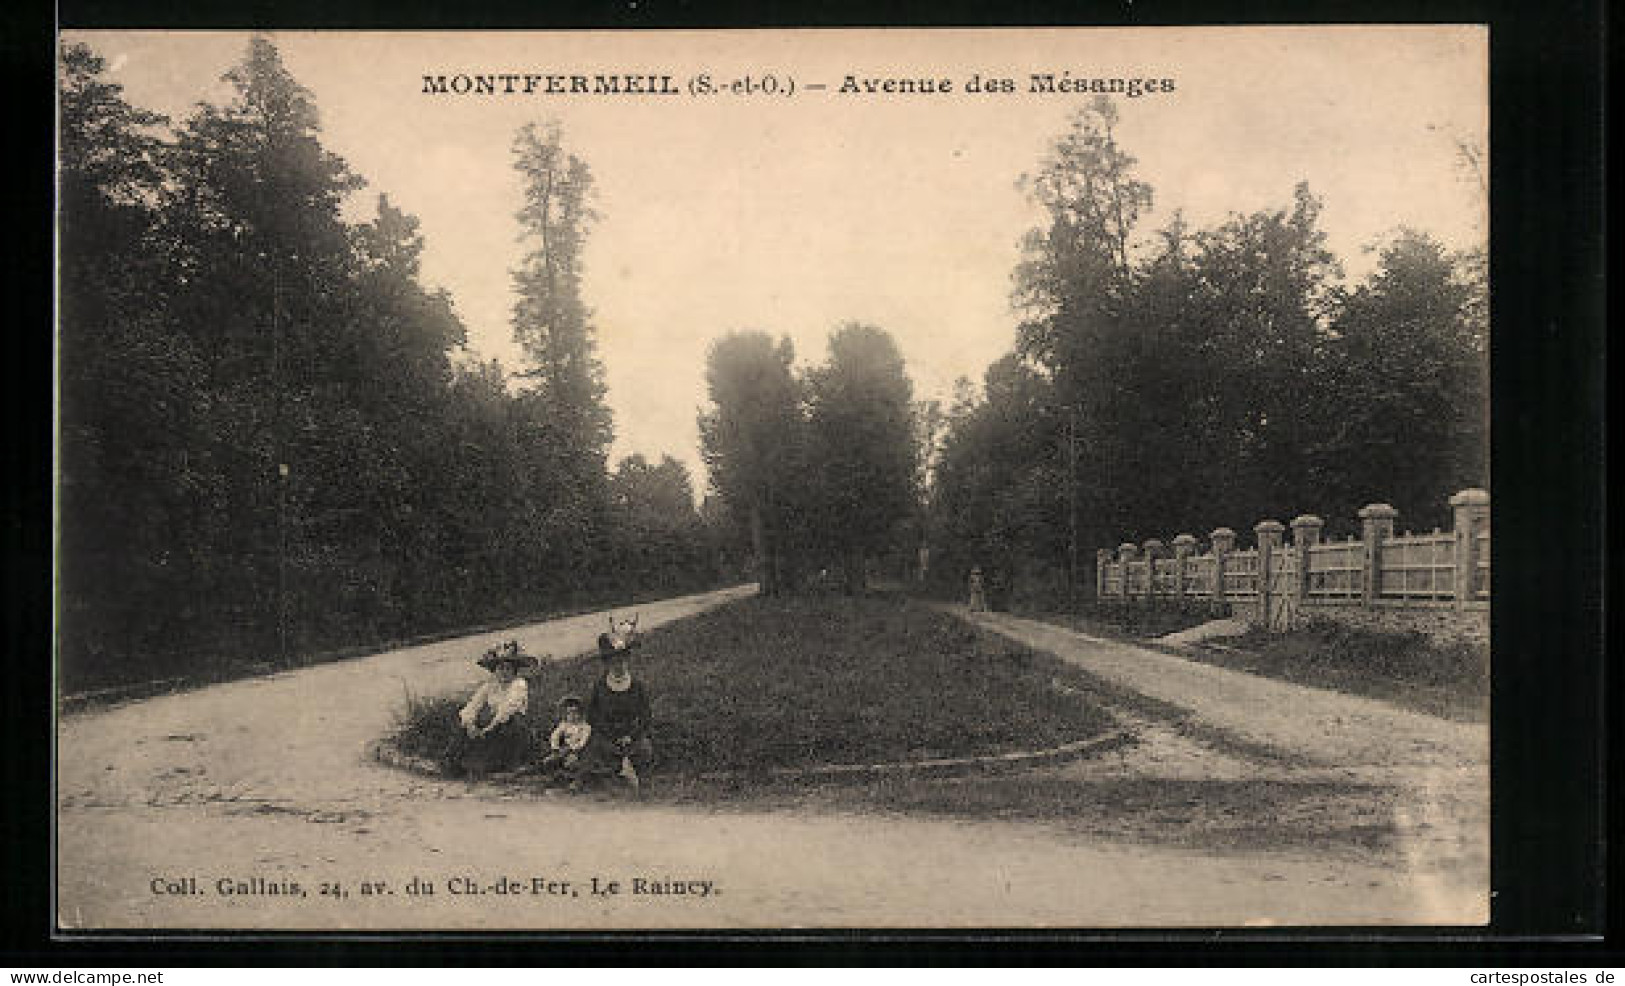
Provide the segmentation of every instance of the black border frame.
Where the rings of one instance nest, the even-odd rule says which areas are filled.
[[[56,18],[64,28],[602,28],[1137,26],[1184,24],[1489,23],[1491,52],[1493,488],[1499,517],[1494,609],[1492,885],[1497,889],[1490,929],[1304,929],[1300,931],[879,932],[515,934],[215,934],[52,938],[49,923],[53,805],[27,796],[50,787],[50,663],[52,595],[52,188],[55,68],[52,14],[11,9],[2,23],[6,91],[24,108],[30,169],[3,187],[27,235],[0,238],[11,293],[27,305],[7,363],[8,395],[22,407],[6,445],[5,645],[12,664],[0,699],[11,755],[4,757],[4,961],[25,966],[576,964],[948,964],[1307,965],[1618,964],[1625,955],[1611,932],[1620,908],[1606,909],[1606,834],[1619,829],[1605,793],[1606,723],[1618,707],[1604,663],[1604,632],[1618,617],[1603,604],[1604,569],[1623,547],[1605,524],[1606,297],[1603,175],[1606,18],[1599,0],[1539,4],[1499,0],[1250,3],[1246,0],[1079,3],[1002,2],[763,4],[685,0],[594,0],[551,9],[512,0],[452,5],[432,0],[234,0],[207,8],[144,0],[61,0]]]

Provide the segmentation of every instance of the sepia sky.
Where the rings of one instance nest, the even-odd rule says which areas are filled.
[[[1324,202],[1322,225],[1352,278],[1372,265],[1365,247],[1407,224],[1458,248],[1485,243],[1487,198],[1457,144],[1487,149],[1486,31],[1477,27],[1281,28],[493,33],[273,32],[288,69],[315,95],[326,145],[368,181],[352,218],[364,218],[379,191],[423,222],[425,280],[452,292],[475,354],[518,364],[509,322],[520,191],[510,152],[514,131],[526,121],[558,119],[568,147],[592,167],[601,217],[586,250],[584,295],[594,314],[618,435],[612,455],[671,453],[689,465],[703,491],[695,417],[703,402],[706,346],[727,331],[753,327],[792,337],[803,362],[822,360],[827,332],[848,319],[880,325],[898,340],[919,396],[946,398],[957,376],[979,377],[1015,338],[1009,295],[1020,235],[1038,220],[1017,185],[1088,95],[1027,92],[1030,74],[1173,78],[1175,92],[1118,99],[1120,140],[1156,193],[1155,209],[1139,227],[1147,238],[1178,208],[1198,228],[1237,212],[1290,207],[1293,184],[1304,179]],[[130,102],[182,119],[196,103],[229,98],[220,76],[242,57],[248,35],[234,32],[68,32],[103,55]],[[678,87],[702,71],[718,82],[770,73],[799,87],[795,96],[424,95],[424,73],[669,73]],[[949,95],[849,95],[837,91],[845,76],[952,79]],[[1016,94],[968,94],[963,84],[974,74],[1015,79]]]

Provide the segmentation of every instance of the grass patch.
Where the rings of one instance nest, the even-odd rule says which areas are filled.
[[[1159,778],[1082,778],[1062,769],[1002,777],[963,779],[933,785],[903,778],[863,793],[867,804],[902,813],[1019,821],[1043,820],[1083,835],[1271,853],[1309,847],[1318,852],[1367,853],[1391,848],[1394,836],[1392,813],[1384,803],[1393,796],[1384,789],[1360,784],[1258,780],[1206,780]]]
[[[1143,601],[1121,601],[1112,600],[1083,603],[1076,614],[1050,610],[1019,614],[1034,619],[1101,637],[1136,640],[1152,639],[1183,630],[1229,615],[1227,607],[1217,607],[1210,603],[1181,603],[1165,600],[1150,604]]]
[[[1085,697],[1057,692],[1049,682],[1065,667],[1056,660],[899,596],[827,597],[779,599],[751,598],[648,633],[634,666],[651,693],[654,710],[653,734],[660,773],[751,772],[771,768],[902,761],[1048,748],[1102,734],[1113,724],[1108,712]],[[463,696],[422,699],[409,696],[392,740],[404,754],[441,760],[458,728],[456,713]],[[539,747],[553,724],[555,703],[565,694],[585,695],[600,669],[596,657],[581,657],[547,664],[531,679],[531,706],[526,719]]]
[[[1315,620],[1294,631],[1273,633],[1255,628],[1243,636],[1225,639],[1223,649],[1197,648],[1188,655],[1198,660],[1299,683],[1371,697],[1457,721],[1480,722],[1487,720],[1489,695],[1489,648],[1466,641],[1439,642],[1417,632],[1386,632],[1352,627],[1328,620]]]
[[[720,810],[781,811],[802,814],[812,811],[842,811],[981,822],[1038,823],[1075,836],[1137,844],[1181,845],[1211,851],[1277,855],[1283,851],[1392,863],[1397,789],[1377,785],[1319,780],[1215,779],[1097,775],[1081,762],[1007,772],[968,771],[945,777],[894,774],[836,783],[806,779],[765,786],[738,779],[720,781],[680,778],[658,787],[663,802]]]

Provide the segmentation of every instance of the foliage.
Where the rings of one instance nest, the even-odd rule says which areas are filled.
[[[1152,639],[1194,627],[1228,614],[1228,607],[1217,607],[1209,602],[1180,603],[1160,600],[1153,606],[1141,601],[1124,601],[1102,600],[1088,603],[1080,607],[1075,617],[1077,624],[1084,632],[1140,639]]]
[[[762,593],[776,596],[793,580],[794,542],[801,513],[801,482],[805,477],[806,438],[800,385],[793,375],[794,350],[787,338],[776,343],[763,332],[741,332],[726,336],[713,344],[708,354],[706,378],[711,406],[699,419],[702,453],[718,495],[748,527]]]
[[[1451,256],[1426,235],[1403,230],[1382,251],[1379,269],[1350,292],[1340,287],[1341,267],[1319,227],[1321,204],[1304,184],[1295,188],[1290,206],[1234,216],[1209,229],[1194,230],[1177,214],[1147,242],[1136,242],[1136,224],[1152,197],[1114,137],[1115,111],[1099,101],[1079,111],[1027,186],[1046,223],[1027,237],[1013,300],[1025,314],[1014,350],[989,368],[980,396],[966,383],[954,405],[930,492],[932,568],[941,592],[958,585],[971,564],[1022,584],[1013,595],[1042,599],[1067,580],[1069,531],[1076,525],[1083,587],[1090,587],[1095,548],[1227,525],[1244,532],[1260,519],[1314,512],[1328,518],[1328,533],[1343,533],[1359,506],[1378,500],[1393,502],[1418,525],[1443,521],[1445,500],[1458,489],[1487,483],[1487,324],[1482,257]]]
[[[948,416],[948,430],[933,485],[933,572],[956,586],[971,566],[982,567],[996,596],[998,583],[1009,576],[1025,557],[1057,568],[1065,563],[1065,535],[1065,509],[1061,426],[1054,408],[1052,384],[1012,354],[994,363],[985,374],[985,400],[978,402],[965,390]]]
[[[1368,502],[1388,501],[1414,522],[1448,523],[1446,496],[1457,489],[1484,484],[1488,463],[1488,344],[1482,257],[1449,255],[1434,239],[1413,230],[1403,230],[1382,250],[1379,268],[1344,301],[1337,315],[1328,347],[1329,375],[1343,405],[1312,448],[1326,483],[1341,492],[1340,512],[1351,513]]]
[[[464,702],[451,696],[429,698],[408,694],[401,709],[397,711],[392,732],[387,741],[403,754],[434,762],[444,770],[450,770],[454,767],[448,755],[464,731],[458,716]]]
[[[148,609],[148,600],[179,591],[177,552],[166,521],[182,513],[179,495],[187,483],[185,436],[195,413],[186,381],[197,372],[200,357],[189,342],[166,329],[167,299],[146,289],[163,270],[153,202],[161,190],[160,141],[151,131],[165,120],[125,104],[119,86],[104,79],[105,62],[82,44],[63,47],[60,112],[59,233],[60,270],[59,493],[61,514],[75,521],[62,529],[60,574],[64,664],[111,660],[120,643],[163,631]],[[145,440],[131,443],[122,431],[140,431]]]
[[[830,334],[828,361],[796,374],[792,344],[758,332],[733,333],[713,344],[706,363],[710,405],[699,418],[703,453],[716,491],[750,532],[764,595],[827,584],[829,570],[843,571],[846,592],[862,591],[872,563],[905,560],[921,544],[925,447],[940,426],[940,411],[933,402],[915,402],[903,358],[889,334],[877,327],[850,323]]]
[[[127,104],[90,48],[67,44],[62,53],[60,296],[61,685],[68,689],[172,675],[218,677],[228,669],[294,663],[303,655],[515,617],[617,592],[702,587],[719,578],[719,540],[695,518],[691,499],[666,498],[616,517],[605,460],[610,428],[589,316],[579,292],[580,250],[591,216],[588,166],[565,151],[556,126],[522,129],[515,148],[527,195],[519,217],[530,248],[516,278],[515,332],[528,359],[517,388],[502,367],[467,360],[464,327],[447,294],[422,284],[419,222],[380,195],[368,220],[345,219],[362,179],[321,144],[318,108],[266,38],[255,36],[227,78],[230,94],[220,105],[202,104],[178,126]]]
[[[1489,647],[1465,640],[1436,640],[1419,633],[1359,628],[1328,620],[1314,620],[1287,633],[1271,633],[1257,628],[1240,637],[1226,639],[1226,649],[1199,649],[1191,654],[1198,659],[1300,683],[1379,698],[1433,714],[1465,721],[1484,721],[1489,703]]]
[[[692,584],[692,572],[714,570],[713,578],[721,578],[721,568],[712,545],[713,533],[695,506],[692,482],[684,464],[666,455],[658,465],[650,465],[641,454],[623,458],[610,480],[611,507],[610,521],[618,554],[615,569],[638,586],[682,588]]]
[[[524,187],[524,204],[517,216],[528,251],[513,278],[518,296],[513,315],[514,336],[526,354],[520,426],[536,432],[538,440],[527,444],[536,455],[525,460],[524,491],[537,499],[526,513],[550,509],[560,520],[558,536],[602,528],[606,454],[612,435],[611,415],[604,401],[605,387],[588,310],[580,296],[581,254],[594,213],[589,204],[594,182],[587,164],[564,149],[558,125],[522,127],[515,141],[515,159]],[[572,567],[584,564],[591,542],[585,538],[554,545],[568,549],[561,561]]]
[[[919,496],[916,424],[911,385],[902,358],[889,334],[870,326],[849,323],[830,335],[828,361],[807,374],[809,457],[819,493],[807,516],[815,535],[813,547],[818,560],[842,561],[848,593],[864,587],[867,561],[894,546],[901,526],[914,515]]]

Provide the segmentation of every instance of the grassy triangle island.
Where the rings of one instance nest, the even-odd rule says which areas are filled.
[[[819,596],[747,599],[652,632],[633,658],[637,676],[652,695],[656,783],[728,776],[740,781],[845,765],[891,764],[1004,755],[1059,748],[1101,736],[1115,727],[1113,717],[1086,692],[1054,687],[1066,668],[1056,659],[985,632],[916,600],[883,594],[859,597]],[[455,774],[458,766],[445,758],[459,729],[457,714],[467,695],[457,694],[411,700],[386,746],[418,763],[433,762],[441,773]],[[524,719],[538,755],[545,750],[560,697],[586,693],[599,671],[595,654],[544,663],[530,676],[530,704]]]

